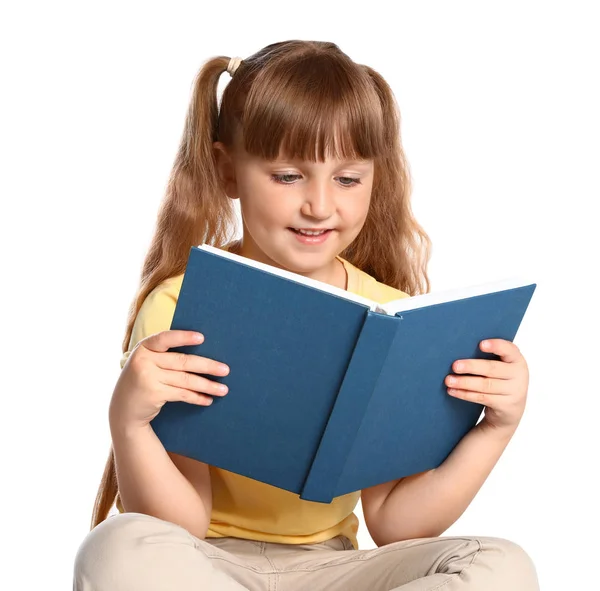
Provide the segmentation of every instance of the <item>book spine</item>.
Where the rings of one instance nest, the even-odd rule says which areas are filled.
[[[399,325],[398,318],[370,311],[367,314],[327,424],[300,495],[300,499],[318,502],[328,503],[332,501],[341,474],[382,369]]]

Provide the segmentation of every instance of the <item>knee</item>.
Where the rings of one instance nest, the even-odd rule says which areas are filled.
[[[529,555],[521,546],[514,542],[506,539],[498,538],[493,538],[494,543],[501,553],[505,563],[518,567],[529,569],[533,567],[533,561]]]
[[[111,516],[94,528],[84,539],[76,553],[74,565],[74,577],[77,584],[74,589],[104,588],[100,581],[114,579],[117,573],[119,579],[126,579],[139,571],[140,563],[144,563],[150,558],[145,554],[154,552],[159,545],[151,542],[159,542],[166,537],[182,537],[181,542],[193,544],[192,539],[182,527],[147,515],[136,513],[124,513]]]
[[[539,589],[537,575],[534,563],[530,556],[521,546],[514,542],[506,539],[498,538],[479,538],[479,542],[483,553],[493,554],[496,558],[491,562],[504,572],[509,573],[515,581],[519,581],[520,586],[514,588],[533,590]]]

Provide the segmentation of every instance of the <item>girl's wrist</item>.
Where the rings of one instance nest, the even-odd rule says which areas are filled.
[[[151,427],[149,423],[141,423],[121,420],[117,418],[109,417],[109,426],[113,442],[115,439],[124,440],[130,440],[138,438],[140,435],[143,436],[152,431]]]
[[[518,425],[510,426],[504,426],[500,427],[493,424],[488,421],[484,417],[475,428],[477,430],[489,436],[508,443],[516,431]]]

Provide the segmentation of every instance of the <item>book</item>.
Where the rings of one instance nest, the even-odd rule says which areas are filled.
[[[191,247],[171,328],[198,331],[206,337],[202,344],[176,348],[172,350],[208,357],[230,365],[230,373],[226,377],[206,376],[212,380],[227,384],[229,392],[206,408],[179,401],[166,403],[151,424],[166,450],[287,490],[308,501],[327,503],[338,496],[438,467],[482,416],[483,405],[449,396],[444,381],[458,358],[500,359],[479,349],[480,340],[499,337],[513,342],[537,284],[518,277],[481,285],[419,295],[381,304],[317,281],[206,245]]]

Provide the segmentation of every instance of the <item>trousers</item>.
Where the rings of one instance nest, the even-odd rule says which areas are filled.
[[[371,591],[538,591],[539,587],[535,568],[528,554],[518,545],[505,539],[488,537],[434,537],[395,542],[375,549],[355,550],[344,535],[318,544],[297,545],[260,542],[235,538],[217,538],[199,539],[178,525],[140,513],[124,513],[109,517],[87,534],[75,554],[73,591]]]

